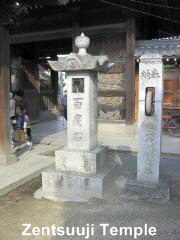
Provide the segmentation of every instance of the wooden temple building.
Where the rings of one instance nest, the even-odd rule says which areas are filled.
[[[99,132],[112,135],[124,134],[135,134],[135,124],[137,119],[138,75],[138,63],[140,56],[147,51],[154,52],[159,52],[163,57],[165,73],[164,78],[165,93],[164,96],[164,111],[180,111],[180,40],[178,37],[180,34],[180,4],[178,0],[154,0],[142,1],[130,0],[126,1],[120,0],[40,0],[0,0],[0,7],[0,119],[0,164],[7,164],[11,162],[11,154],[9,140],[8,114],[9,104],[9,91],[21,89],[25,91],[25,96],[29,104],[31,115],[33,121],[39,121],[42,112],[55,111],[58,109],[58,96],[59,92],[58,83],[58,74],[52,71],[47,63],[47,59],[57,59],[57,54],[67,54],[76,50],[74,44],[75,37],[83,31],[91,40],[91,45],[88,52],[94,55],[107,54],[111,62],[116,63],[109,73],[99,75]],[[40,69],[44,69],[45,78],[41,79]]]

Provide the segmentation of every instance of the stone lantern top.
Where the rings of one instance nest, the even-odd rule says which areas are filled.
[[[82,55],[83,56],[87,55],[86,49],[88,48],[90,44],[90,40],[89,37],[85,36],[84,33],[81,33],[81,35],[76,37],[75,40],[75,45],[79,50],[78,55]]]
[[[75,42],[75,44],[78,49],[78,53],[71,53],[65,57],[61,56],[59,57],[58,61],[48,61],[53,70],[58,71],[71,71],[88,70],[92,70],[100,72],[105,72],[111,67],[115,64],[113,63],[109,63],[109,59],[106,55],[102,56],[93,56],[87,53],[86,50],[89,47],[90,41],[89,37],[86,36],[82,33],[81,35],[76,37]]]

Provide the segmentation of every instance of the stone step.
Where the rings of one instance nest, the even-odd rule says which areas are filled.
[[[112,161],[110,161],[102,170],[99,174],[95,175],[91,175],[87,176],[86,174],[64,171],[55,170],[57,171],[48,171],[42,173],[42,188],[38,190],[35,194],[35,198],[42,198],[42,197],[56,201],[65,201],[82,202],[86,202],[93,198],[103,199],[103,192],[107,190],[114,182],[119,175],[120,170],[118,164]]]
[[[82,151],[71,149],[69,149],[66,147],[62,149],[55,152],[55,161],[56,169],[60,171],[68,171],[79,172],[85,174],[96,174],[100,172],[101,170],[105,165],[107,161],[106,152],[107,148],[104,146],[98,146],[93,149],[94,150],[88,151]]]

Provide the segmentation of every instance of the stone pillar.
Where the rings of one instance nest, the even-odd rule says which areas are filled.
[[[140,61],[139,84],[139,106],[138,129],[138,149],[137,172],[137,178],[139,182],[159,183],[159,171],[161,148],[161,126],[162,112],[163,90],[163,68],[162,57],[157,54],[146,54],[141,57]],[[145,107],[150,107],[148,102],[152,95],[153,100],[152,107],[152,113],[148,114],[147,115]],[[148,96],[148,90],[151,91],[150,96]]]
[[[159,178],[160,155],[161,153],[161,130],[162,126],[161,124],[162,114],[163,92],[163,68],[162,57],[158,54],[145,54],[140,58],[139,77],[139,106],[138,129],[138,145],[137,168],[137,177],[132,177],[128,179],[125,185],[125,192],[127,196],[134,199],[144,199],[148,198],[149,199],[153,198],[158,199],[169,200],[170,196],[169,181],[169,177],[163,177]]]
[[[11,151],[10,138],[10,128],[9,109],[10,77],[10,67],[9,46],[9,33],[7,29],[2,26],[2,23],[0,23],[0,165],[5,165],[10,164],[15,162],[16,160],[15,156],[13,155]]]
[[[90,39],[82,34],[76,38],[75,43],[80,52],[70,54],[66,57],[60,57],[58,61],[49,61],[52,68],[57,71],[66,71],[68,76],[67,81],[67,99],[68,109],[67,128],[68,142],[67,147],[55,152],[55,164],[56,170],[42,173],[42,188],[35,193],[35,197],[39,198],[43,197],[57,201],[72,201],[85,202],[92,198],[103,198],[103,191],[116,179],[119,174],[118,164],[109,160],[107,162],[106,147],[97,145],[97,108],[98,104],[97,97],[98,93],[97,78],[97,71],[101,72],[106,70],[112,65],[108,63],[108,58],[105,56],[94,56],[87,54],[86,49],[88,48]]]

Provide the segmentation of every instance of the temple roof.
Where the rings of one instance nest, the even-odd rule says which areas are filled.
[[[136,48],[134,56],[138,58],[145,54],[146,53],[157,53],[161,55],[162,56],[169,57],[180,56],[180,39],[160,39],[158,40],[151,40],[137,41],[136,44]]]

